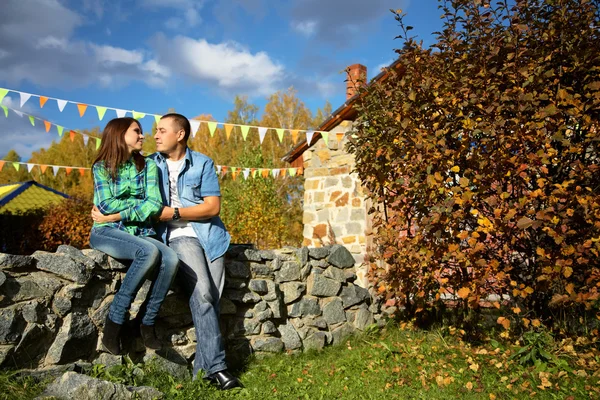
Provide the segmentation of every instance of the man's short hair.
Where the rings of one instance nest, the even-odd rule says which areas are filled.
[[[187,143],[189,137],[191,132],[191,125],[188,119],[184,116],[180,114],[176,113],[169,113],[162,116],[161,119],[165,119],[168,118],[172,119],[172,120],[175,125],[175,129],[178,130],[183,129],[185,134],[184,139],[184,143]]]

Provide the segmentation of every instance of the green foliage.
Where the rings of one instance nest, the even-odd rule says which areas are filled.
[[[357,170],[376,207],[371,210],[377,250],[373,255],[387,265],[372,263],[372,274],[382,295],[404,306],[408,316],[422,315],[424,310],[440,308],[449,300],[460,310],[478,309],[490,294],[511,296],[507,303],[514,318],[498,318],[498,323],[508,330],[512,321],[524,325],[552,321],[562,308],[572,313],[597,310],[600,285],[600,52],[600,14],[598,2],[573,0],[519,1],[510,6],[503,2],[456,0],[442,2],[444,25],[433,48],[425,49],[409,35],[410,28],[403,24],[403,15],[396,13],[404,42],[396,70],[389,71],[388,78],[363,90],[354,134],[348,149],[356,156]]]
[[[524,365],[549,362],[554,360],[555,358],[550,352],[554,347],[554,340],[550,333],[544,330],[538,331],[531,330],[524,333],[522,337],[524,344],[511,358],[518,360],[519,364]]]

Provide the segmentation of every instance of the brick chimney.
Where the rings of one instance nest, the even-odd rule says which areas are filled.
[[[346,68],[347,77],[346,84],[346,98],[347,100],[351,98],[356,95],[360,86],[366,85],[367,77],[367,67],[361,64],[353,64]]]

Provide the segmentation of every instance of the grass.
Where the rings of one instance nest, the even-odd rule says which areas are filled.
[[[127,384],[154,386],[163,392],[166,399],[193,399],[200,398],[223,399],[329,399],[333,398],[354,399],[508,399],[530,397],[545,399],[583,399],[600,397],[600,352],[593,349],[585,339],[557,343],[546,333],[532,334],[518,343],[499,342],[494,340],[475,346],[461,340],[459,331],[450,328],[426,331],[414,329],[405,324],[399,326],[394,324],[382,330],[372,329],[364,335],[351,338],[344,345],[298,355],[278,355],[262,359],[252,359],[240,376],[246,388],[222,392],[202,381],[178,381],[169,375],[157,370],[153,364],[135,365],[131,362],[109,369],[98,366],[88,373],[100,378]],[[16,379],[5,372],[0,378],[0,399],[22,399],[33,398],[43,390],[44,383]]]

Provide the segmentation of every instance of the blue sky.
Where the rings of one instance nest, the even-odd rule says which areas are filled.
[[[401,33],[390,9],[402,9],[407,14],[406,23],[415,27],[413,32],[428,46],[433,42],[432,32],[442,29],[437,0],[93,0],[2,0],[0,19],[0,87],[84,103],[159,114],[171,108],[190,117],[211,113],[216,120],[223,122],[236,94],[247,95],[250,101],[263,108],[269,94],[295,86],[299,96],[313,112],[328,100],[335,109],[345,101],[344,67],[356,63],[367,65],[369,78],[378,74],[381,67],[391,63],[401,42],[393,38]],[[26,118],[22,119],[10,111],[8,119],[0,113],[0,158],[13,148],[27,161],[32,151],[45,147],[58,137],[54,129],[46,134],[42,123],[32,127]],[[100,127],[116,114],[109,110],[101,122],[93,108],[80,118],[75,105],[68,104],[62,114],[51,99],[42,110],[33,96],[23,107],[23,111],[72,129]],[[19,96],[11,94],[3,100],[3,104],[20,110]],[[151,128],[153,119],[147,117],[142,120],[145,131]]]

